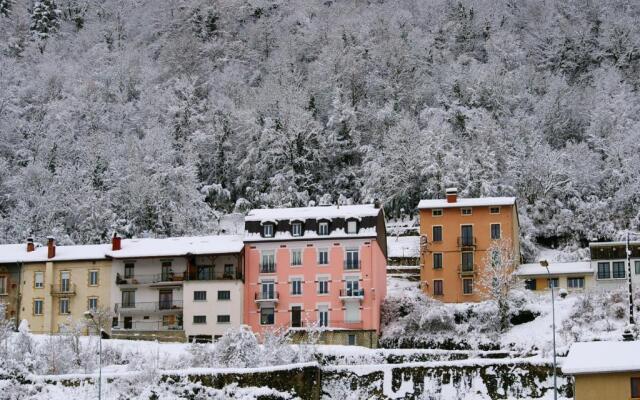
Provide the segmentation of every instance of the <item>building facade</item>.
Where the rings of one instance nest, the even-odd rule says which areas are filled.
[[[479,278],[483,273],[483,266],[490,255],[487,251],[494,241],[504,241],[512,246],[514,259],[518,262],[520,258],[519,243],[519,225],[515,197],[469,198],[458,198],[457,190],[452,188],[446,191],[446,199],[422,200],[419,204],[421,244],[421,287],[425,293],[444,302],[475,302],[483,299],[477,284]]]
[[[576,291],[580,291],[594,287],[595,283],[593,270],[589,261],[581,261],[577,262],[548,262],[549,274],[547,274],[547,270],[539,263],[522,264],[517,268],[516,275],[523,280],[527,289],[535,291],[544,291],[548,290],[552,287],[560,289],[564,289],[569,292]]]
[[[591,259],[591,267],[594,274],[596,286],[603,289],[607,290],[623,288],[628,289],[628,269],[626,251],[626,242],[593,242],[589,244]],[[629,244],[630,255],[632,284],[636,289],[640,283],[640,242],[636,241]]]
[[[376,346],[380,325],[380,306],[386,295],[386,233],[383,210],[373,205],[352,205],[253,210],[245,217],[245,248],[246,272],[244,306],[244,321],[257,333],[280,328],[304,331],[308,328],[318,326],[324,329],[322,341],[341,344]]]
[[[22,266],[22,262],[17,255],[25,252],[27,248],[36,249],[32,239],[26,244],[20,244],[0,245],[0,305],[4,318],[11,321],[17,327],[21,319],[20,314],[21,284],[20,286]]]
[[[243,300],[243,245],[241,236],[206,236],[157,239],[122,239],[113,237],[111,249],[106,255],[113,260],[111,293],[115,315],[113,325],[113,336],[123,338],[152,338],[160,340],[209,340],[222,335],[230,326],[239,326],[241,322]]]

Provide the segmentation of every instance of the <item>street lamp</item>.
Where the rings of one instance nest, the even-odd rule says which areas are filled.
[[[94,315],[91,311],[87,311],[83,314],[85,318],[92,321],[98,328],[99,332],[99,366],[98,389],[98,399],[101,400],[101,371],[102,349],[102,337],[103,331],[102,327],[96,320]]]
[[[548,266],[549,266],[548,260],[541,260],[540,265],[546,269],[548,278],[549,286],[551,290],[552,308],[552,319],[553,341],[553,374],[554,396],[554,400],[557,400],[557,376],[556,372],[557,368],[556,355],[556,339],[555,316],[554,291],[555,285],[552,283],[551,276]]]

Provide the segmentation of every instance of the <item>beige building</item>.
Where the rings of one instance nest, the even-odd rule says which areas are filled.
[[[595,285],[594,272],[589,261],[567,262],[553,262],[549,261],[549,275],[547,269],[539,263],[522,264],[517,269],[515,273],[520,279],[524,280],[527,289],[535,291],[546,291],[553,285],[554,288],[564,289],[569,292],[582,290],[591,288]]]
[[[582,342],[573,344],[566,359],[563,364],[562,371],[565,375],[572,375],[574,379],[574,400],[636,400],[640,398],[640,341],[629,341],[627,342]]]
[[[20,319],[27,320],[32,333],[58,333],[63,324],[84,319],[86,311],[111,306],[109,279],[112,261],[106,259],[105,252],[109,249],[109,245],[56,246],[54,238],[49,238],[47,245],[33,248],[30,252],[26,246],[15,254],[16,259],[21,260],[20,303]]]

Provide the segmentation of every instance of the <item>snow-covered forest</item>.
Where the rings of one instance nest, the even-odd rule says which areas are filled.
[[[492,1],[488,0],[367,1],[201,0],[135,1],[113,0],[0,0],[0,242],[11,242],[54,234],[61,243],[102,242],[115,229],[126,235],[177,235],[217,231],[220,215],[257,206],[306,205],[309,201],[360,202],[381,198],[390,217],[414,212],[419,198],[441,197],[445,186],[457,186],[463,196],[518,195],[524,243],[573,244],[596,238],[614,238],[623,227],[639,227],[640,161],[640,3],[623,0]]]

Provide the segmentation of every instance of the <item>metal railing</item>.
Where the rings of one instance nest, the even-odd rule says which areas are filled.
[[[166,324],[161,321],[133,321],[130,326],[125,328],[124,323],[121,323],[115,326],[112,326],[112,331],[176,331],[183,330],[183,326],[180,324]]]
[[[269,292],[260,292],[262,291],[255,293],[255,300],[258,301],[277,301],[279,298],[279,294],[277,291]]]
[[[347,270],[359,270],[361,266],[361,262],[358,258],[358,260],[352,260],[354,259],[348,260],[344,260],[344,269]]]
[[[75,295],[76,293],[76,285],[73,283],[68,282],[70,283],[64,284],[54,284],[50,285],[51,289],[51,294],[56,296],[60,296]]]
[[[458,247],[475,247],[477,244],[476,237],[474,236],[462,236],[457,238],[457,241]]]
[[[458,265],[458,271],[459,275],[464,276],[470,276],[475,274],[477,270],[477,266],[474,264],[470,265]]]
[[[363,288],[358,288],[360,289],[340,289],[340,293],[339,296],[342,297],[364,298],[364,293],[365,292]]]
[[[219,272],[215,271],[212,273],[205,273],[191,272],[187,274],[185,280],[194,281],[222,280],[231,280],[242,279],[242,275],[241,271],[237,270],[233,272]]]
[[[115,303],[115,312],[125,313],[130,312],[150,312],[173,311],[173,310],[178,311],[182,310],[183,306],[183,301],[179,300],[163,300],[165,301],[153,302],[146,302],[124,303]]]
[[[260,273],[275,273],[276,271],[276,264],[274,263],[265,263],[267,264],[260,263],[259,270],[260,268]]]
[[[159,283],[182,282],[184,279],[184,273],[164,273],[158,274],[136,275],[129,277],[125,277],[119,273],[116,276],[116,285],[133,285],[152,284]]]

